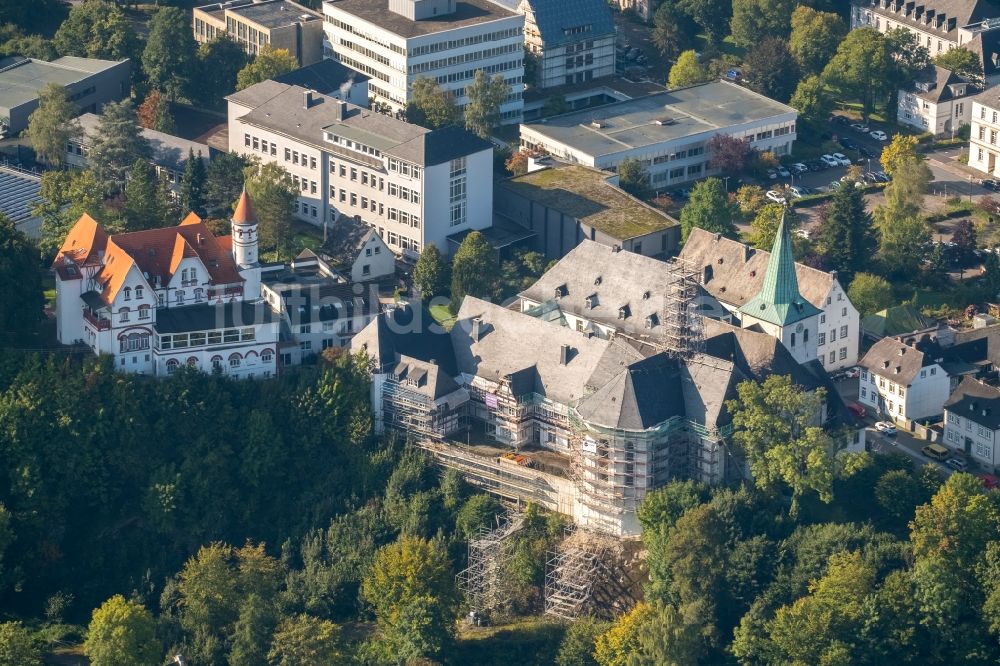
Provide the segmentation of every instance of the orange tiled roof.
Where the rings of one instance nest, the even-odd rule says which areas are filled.
[[[83,214],[70,231],[55,258],[54,266],[65,263],[64,259],[68,259],[81,266],[100,263],[100,253],[105,251],[108,240],[108,236],[95,220],[87,214]]]
[[[257,221],[257,214],[245,189],[242,193],[232,218],[232,221],[236,223],[248,223]]]

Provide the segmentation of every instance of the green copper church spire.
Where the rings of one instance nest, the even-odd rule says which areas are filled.
[[[740,312],[744,315],[782,327],[818,314],[820,310],[803,298],[799,292],[791,238],[783,212],[761,289],[756,296],[741,307]]]

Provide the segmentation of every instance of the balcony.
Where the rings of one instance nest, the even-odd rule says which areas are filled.
[[[92,313],[88,310],[84,310],[83,313],[84,319],[90,323],[96,330],[100,331],[109,330],[111,326],[111,320],[100,318]]]

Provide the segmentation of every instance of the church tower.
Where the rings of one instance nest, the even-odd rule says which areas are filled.
[[[799,291],[792,246],[792,240],[783,215],[777,233],[762,286],[757,295],[739,308],[742,328],[756,327],[780,340],[799,363],[806,363],[816,359],[819,309],[802,297]]]
[[[260,298],[260,267],[258,261],[258,223],[257,216],[247,192],[244,190],[241,195],[231,221],[232,255],[241,275],[244,279],[244,299],[250,301]]]

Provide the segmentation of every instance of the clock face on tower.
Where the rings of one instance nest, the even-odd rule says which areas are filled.
[[[802,323],[801,322],[797,325],[796,330],[796,332],[800,333],[803,331],[804,327]]]

